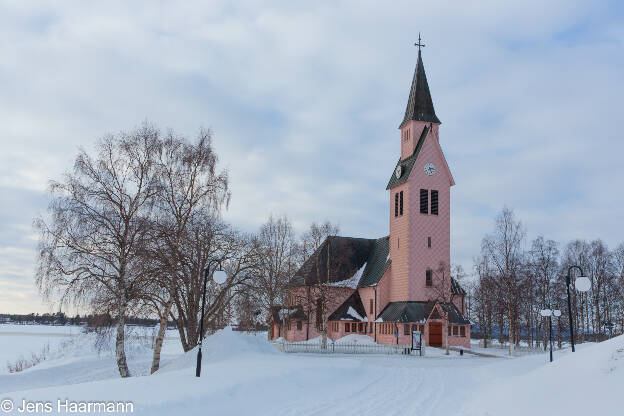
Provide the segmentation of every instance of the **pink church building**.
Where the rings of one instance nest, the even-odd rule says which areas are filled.
[[[289,341],[302,341],[317,337],[326,328],[328,338],[335,339],[352,334],[365,334],[381,344],[410,345],[413,331],[420,331],[426,345],[442,347],[446,344],[470,348],[470,322],[465,316],[465,292],[451,276],[450,263],[450,189],[454,181],[440,144],[439,135],[440,120],[436,116],[419,47],[417,63],[404,117],[400,125],[400,157],[393,170],[386,188],[389,192],[389,236],[373,239],[330,236],[303,265],[290,282],[286,305],[274,308],[270,329],[271,338],[283,337]]]

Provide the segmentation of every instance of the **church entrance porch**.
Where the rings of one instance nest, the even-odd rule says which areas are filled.
[[[411,338],[414,331],[420,331],[425,345],[435,347],[444,347],[448,338],[449,345],[470,348],[470,321],[466,319],[453,303],[444,303],[409,301],[400,301],[398,302],[390,302],[382,311],[376,319],[376,341],[383,344],[404,345],[411,345]]]

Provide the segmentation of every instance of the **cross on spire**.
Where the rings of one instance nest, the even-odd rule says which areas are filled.
[[[418,47],[420,53],[421,47],[425,47],[425,44],[422,44],[421,41],[421,36],[419,31],[419,34],[418,43],[413,44]]]

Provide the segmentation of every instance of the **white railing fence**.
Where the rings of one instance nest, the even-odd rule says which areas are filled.
[[[544,354],[549,352],[549,348],[546,349],[526,346],[521,345],[517,346],[513,345],[513,351],[514,355],[523,355],[540,354]],[[491,343],[493,344],[487,344],[487,347],[483,349],[504,350],[509,350],[509,344]],[[553,345],[553,351],[561,350],[554,344]]]
[[[393,345],[371,344],[345,343],[338,343],[328,342],[324,349],[320,343],[298,342],[283,342],[280,346],[282,351],[289,353],[309,353],[330,354],[334,353],[343,354],[414,354],[418,355],[420,351],[412,351],[411,346]]]

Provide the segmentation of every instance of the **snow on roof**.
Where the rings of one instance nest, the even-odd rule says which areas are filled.
[[[356,272],[355,274],[348,279],[336,282],[329,283],[329,286],[340,287],[346,287],[356,289],[364,271],[367,265],[366,261]]]
[[[350,305],[347,311],[347,315],[349,315],[358,320],[362,321],[367,322],[367,317],[363,317],[352,307]]]

